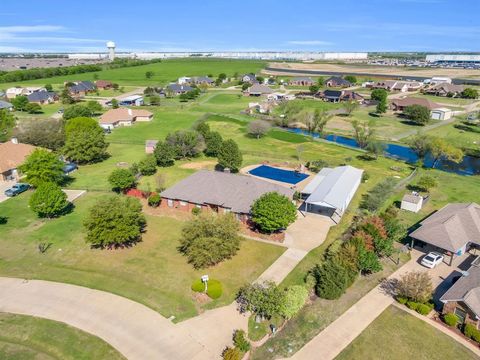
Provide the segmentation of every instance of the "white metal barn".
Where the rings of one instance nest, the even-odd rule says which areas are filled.
[[[338,222],[346,210],[349,204],[356,192],[361,182],[362,178],[363,170],[347,165],[334,168],[323,168],[305,188],[302,192],[303,196],[306,197],[305,204],[305,211],[310,212],[324,214],[330,216],[334,221]]]
[[[431,112],[431,118],[435,120],[448,120],[452,117],[453,113],[451,109],[447,108],[436,108],[438,109],[433,109]]]

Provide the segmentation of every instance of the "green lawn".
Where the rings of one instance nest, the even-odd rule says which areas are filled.
[[[0,214],[7,217],[7,223],[0,226],[0,275],[65,282],[102,290],[121,295],[146,305],[159,312],[166,317],[175,316],[177,321],[197,315],[202,308],[212,308],[232,302],[239,287],[254,280],[284,252],[283,247],[247,240],[243,241],[239,253],[233,258],[207,270],[195,271],[182,255],[177,251],[182,223],[178,220],[166,217],[147,216],[147,231],[143,236],[143,241],[129,249],[117,250],[93,250],[84,241],[82,222],[88,210],[103,193],[92,192],[76,201],[75,208],[72,213],[57,219],[49,220],[38,219],[28,208],[28,201],[31,191],[0,204]],[[191,283],[205,273],[222,282],[224,291],[221,298],[203,305],[197,304],[190,289]],[[37,249],[37,245],[43,242],[53,244],[46,254],[40,254]]]
[[[478,100],[455,98],[444,97],[431,95],[421,94],[415,94],[414,97],[423,98],[425,98],[437,103],[442,103],[454,106],[462,106],[467,105],[473,103]]]
[[[379,360],[388,359],[393,360],[414,359],[419,360],[442,359],[454,359],[458,360],[479,359],[475,354],[452,338],[419,319],[396,307],[390,306],[372,323],[345,349],[337,356],[335,360]]]
[[[61,360],[118,359],[125,359],[122,355],[102,340],[89,334],[60,322],[33,317],[28,316],[0,313],[0,358],[5,359],[25,360],[56,359]]]

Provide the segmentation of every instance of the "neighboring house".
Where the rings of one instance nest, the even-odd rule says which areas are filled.
[[[144,105],[144,100],[143,96],[139,95],[132,95],[119,99],[118,101],[119,105],[124,106],[140,106]]]
[[[188,85],[174,84],[170,84],[167,86],[167,90],[171,92],[175,96],[183,94],[193,90],[193,88],[192,87]]]
[[[308,212],[320,213],[330,216],[337,224],[343,215],[361,183],[363,170],[348,165],[334,168],[323,168],[307,185],[302,191],[302,195],[305,199],[305,210]]]
[[[409,194],[405,194],[402,199],[401,202],[401,209],[408,211],[410,211],[416,213],[421,210],[421,209],[423,205],[423,197],[420,195],[416,193],[413,193]]]
[[[0,109],[5,109],[11,111],[13,110],[13,105],[10,103],[6,101],[0,100]]]
[[[409,92],[420,90],[423,86],[423,84],[419,82],[415,81],[405,81],[389,80],[381,81],[373,84],[371,88],[376,89],[384,89],[388,91]]]
[[[27,144],[19,143],[16,138],[12,138],[12,140],[4,143],[0,144],[0,181],[14,180],[18,180],[21,175],[17,169],[25,160],[37,147]]]
[[[239,221],[246,222],[250,219],[250,212],[252,206],[257,199],[266,193],[273,192],[277,192],[292,199],[294,194],[294,190],[246,175],[240,175],[222,172],[202,170],[197,172],[164,191],[160,195],[162,199],[160,207],[175,208],[182,211],[191,212],[194,207],[204,210],[209,210],[220,213],[234,213]]]
[[[191,77],[180,77],[177,82],[180,86],[181,85],[187,84],[191,82]]]
[[[96,87],[94,83],[90,81],[78,81],[73,83],[75,85],[73,85],[68,88],[71,96],[77,97],[81,97],[84,96],[89,93],[96,91]]]
[[[212,85],[214,82],[214,80],[213,80],[207,76],[201,76],[199,77],[192,77],[191,79],[191,83],[198,85],[203,84]]]
[[[424,220],[420,224],[421,226],[409,235],[412,239],[412,248],[416,240],[434,247],[441,250],[451,256],[452,261],[454,255],[459,256],[463,254],[472,246],[480,246],[480,205],[473,203],[452,203],[447,205]]]
[[[275,91],[268,86],[256,83],[255,83],[244,91],[244,95],[249,96],[259,96],[264,95],[271,94]]]
[[[44,90],[35,92],[27,96],[28,99],[30,103],[36,103],[40,105],[49,104],[53,103],[57,101],[58,101],[58,96],[55,92],[51,92]]]
[[[441,107],[440,105],[433,102],[428,99],[423,98],[407,97],[406,98],[396,99],[391,101],[391,106],[394,111],[403,111],[405,107],[413,105],[418,105],[426,107],[431,111],[431,110],[436,109]]]
[[[424,91],[427,95],[428,94],[439,96],[447,96],[454,97],[458,96],[464,91],[465,87],[461,85],[456,85],[449,83],[444,82],[446,83],[441,83],[434,85],[430,87]]]
[[[332,76],[334,77],[331,77],[325,81],[325,85],[328,87],[349,87],[353,85],[353,84],[346,80],[341,77],[336,76]]]
[[[153,119],[153,115],[150,111],[144,110],[139,110],[124,108],[118,108],[109,110],[101,115],[99,123],[102,128],[111,130],[112,129],[121,126],[131,126],[134,122],[139,121],[150,121]]]
[[[479,327],[480,311],[480,257],[475,257],[467,271],[462,274],[458,273],[457,280],[441,297],[440,300],[443,304],[443,314],[454,313],[459,319],[460,325],[467,324],[472,324],[477,328]]]
[[[452,83],[452,79],[448,77],[432,77],[429,82],[430,84],[434,85],[443,83],[447,83],[451,84]]]
[[[247,83],[254,84],[259,82],[256,80],[256,75],[251,73],[250,74],[246,74],[242,76],[241,80],[243,81],[241,82]]]
[[[103,80],[98,80],[94,82],[97,89],[102,89],[104,90],[109,89],[113,87],[113,83],[111,81]]]
[[[310,86],[315,84],[316,83],[312,78],[308,77],[296,77],[292,79],[291,79],[289,83],[289,85],[298,86]]]
[[[6,96],[9,100],[21,95],[26,96],[27,96],[33,93],[41,91],[45,91],[47,90],[43,87],[13,87],[6,90]]]
[[[330,90],[326,89],[328,90],[323,91],[320,96],[326,101],[331,102],[351,101],[355,101],[361,103],[363,103],[365,100],[363,96],[353,91],[345,90]]]
[[[267,97],[268,100],[279,101],[288,101],[293,100],[296,98],[295,94],[274,93],[273,93],[272,94],[268,94]]]
[[[158,142],[158,140],[146,140],[145,145],[145,152],[146,154],[150,154],[154,153],[155,148]]]
[[[443,107],[445,108],[438,108],[431,111],[431,118],[434,120],[447,120],[451,119],[453,115],[453,111],[451,109],[447,108]]]

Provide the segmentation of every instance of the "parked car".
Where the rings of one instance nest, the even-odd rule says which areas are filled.
[[[72,162],[69,162],[65,164],[63,168],[63,172],[66,174],[68,174],[78,169],[78,165],[77,164]]]
[[[29,189],[30,187],[30,185],[25,183],[17,183],[10,188],[5,191],[4,194],[9,197],[12,197],[18,195],[23,192]]]
[[[433,268],[437,266],[439,264],[443,262],[444,256],[439,253],[435,252],[431,252],[426,255],[425,255],[421,261],[421,265],[422,265],[428,268]]]

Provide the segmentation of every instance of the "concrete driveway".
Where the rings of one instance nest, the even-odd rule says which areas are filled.
[[[0,181],[0,203],[8,199],[8,198],[9,197],[5,196],[4,192],[17,182],[15,181]]]
[[[285,245],[290,248],[306,251],[307,252],[321,245],[326,238],[331,226],[335,225],[332,219],[328,217],[312,213],[304,213],[298,212],[298,217],[294,224],[288,227],[286,232]]]

